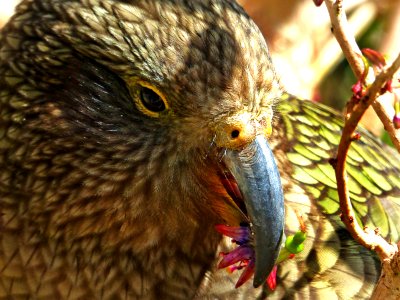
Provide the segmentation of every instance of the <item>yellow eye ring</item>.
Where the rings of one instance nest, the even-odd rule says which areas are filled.
[[[134,90],[133,88],[134,93],[131,93],[135,100],[136,105],[141,112],[149,116],[154,117],[159,117],[161,114],[169,109],[169,106],[165,96],[155,87],[149,83],[145,81],[141,80],[137,80],[134,85]]]

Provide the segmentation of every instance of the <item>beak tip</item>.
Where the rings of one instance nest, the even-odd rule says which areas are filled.
[[[257,276],[254,276],[253,285],[254,288],[258,288],[264,281],[261,277]]]

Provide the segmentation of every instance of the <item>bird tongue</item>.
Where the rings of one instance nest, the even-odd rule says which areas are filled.
[[[284,207],[283,194],[280,180],[280,176],[271,150],[265,138],[259,135],[254,141],[241,150],[227,150],[223,158],[226,169],[221,180],[227,191],[243,213],[247,216],[254,238],[255,262],[255,271],[253,284],[256,288],[264,282],[274,266],[279,253],[282,239],[284,224]]]

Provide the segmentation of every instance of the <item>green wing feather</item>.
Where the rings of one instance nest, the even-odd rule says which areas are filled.
[[[271,297],[294,299],[363,299],[368,298],[380,273],[380,265],[374,254],[355,243],[344,228],[339,216],[339,204],[334,171],[329,163],[329,159],[335,157],[343,125],[342,117],[335,111],[321,104],[305,101],[287,95],[277,106],[278,116],[275,121],[276,131],[272,139],[279,164],[286,196],[287,224],[287,233],[298,231],[299,225],[296,214],[302,214],[305,219],[309,237],[304,251],[296,258],[283,264],[278,273],[278,280],[280,284]],[[397,221],[400,216],[400,157],[390,148],[383,144],[363,128],[359,128],[362,139],[352,143],[347,162],[351,200],[359,222],[372,228],[378,227],[382,236],[392,241],[398,241],[400,232],[400,225]]]

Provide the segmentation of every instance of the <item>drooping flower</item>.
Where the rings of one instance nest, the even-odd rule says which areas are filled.
[[[215,226],[216,230],[220,233],[231,238],[232,238],[232,242],[241,245],[248,243],[250,240],[251,235],[251,231],[249,227],[244,225],[242,226],[229,226],[220,224]]]
[[[255,253],[253,239],[249,225],[245,224],[240,226],[230,226],[221,224],[214,226],[219,233],[231,238],[232,243],[239,245],[234,250],[225,253],[221,253],[222,259],[218,265],[218,269],[227,268],[230,273],[231,272],[243,270],[235,286],[236,289],[241,286],[253,276],[255,269]],[[271,290],[275,290],[277,283],[277,265],[283,261],[292,258],[304,249],[304,242],[306,238],[306,231],[304,222],[300,219],[301,229],[293,235],[286,237],[285,245],[281,250],[277,260],[276,264],[267,278],[266,283]]]
[[[222,259],[218,266],[219,269],[223,268],[227,268],[231,272],[244,269],[235,286],[237,288],[249,280],[254,273],[255,253],[254,248],[252,242],[253,242],[250,229],[247,225],[239,226],[229,226],[220,224],[215,226],[216,230],[220,233],[233,239],[231,241],[239,246],[232,251],[225,253],[221,253]]]

